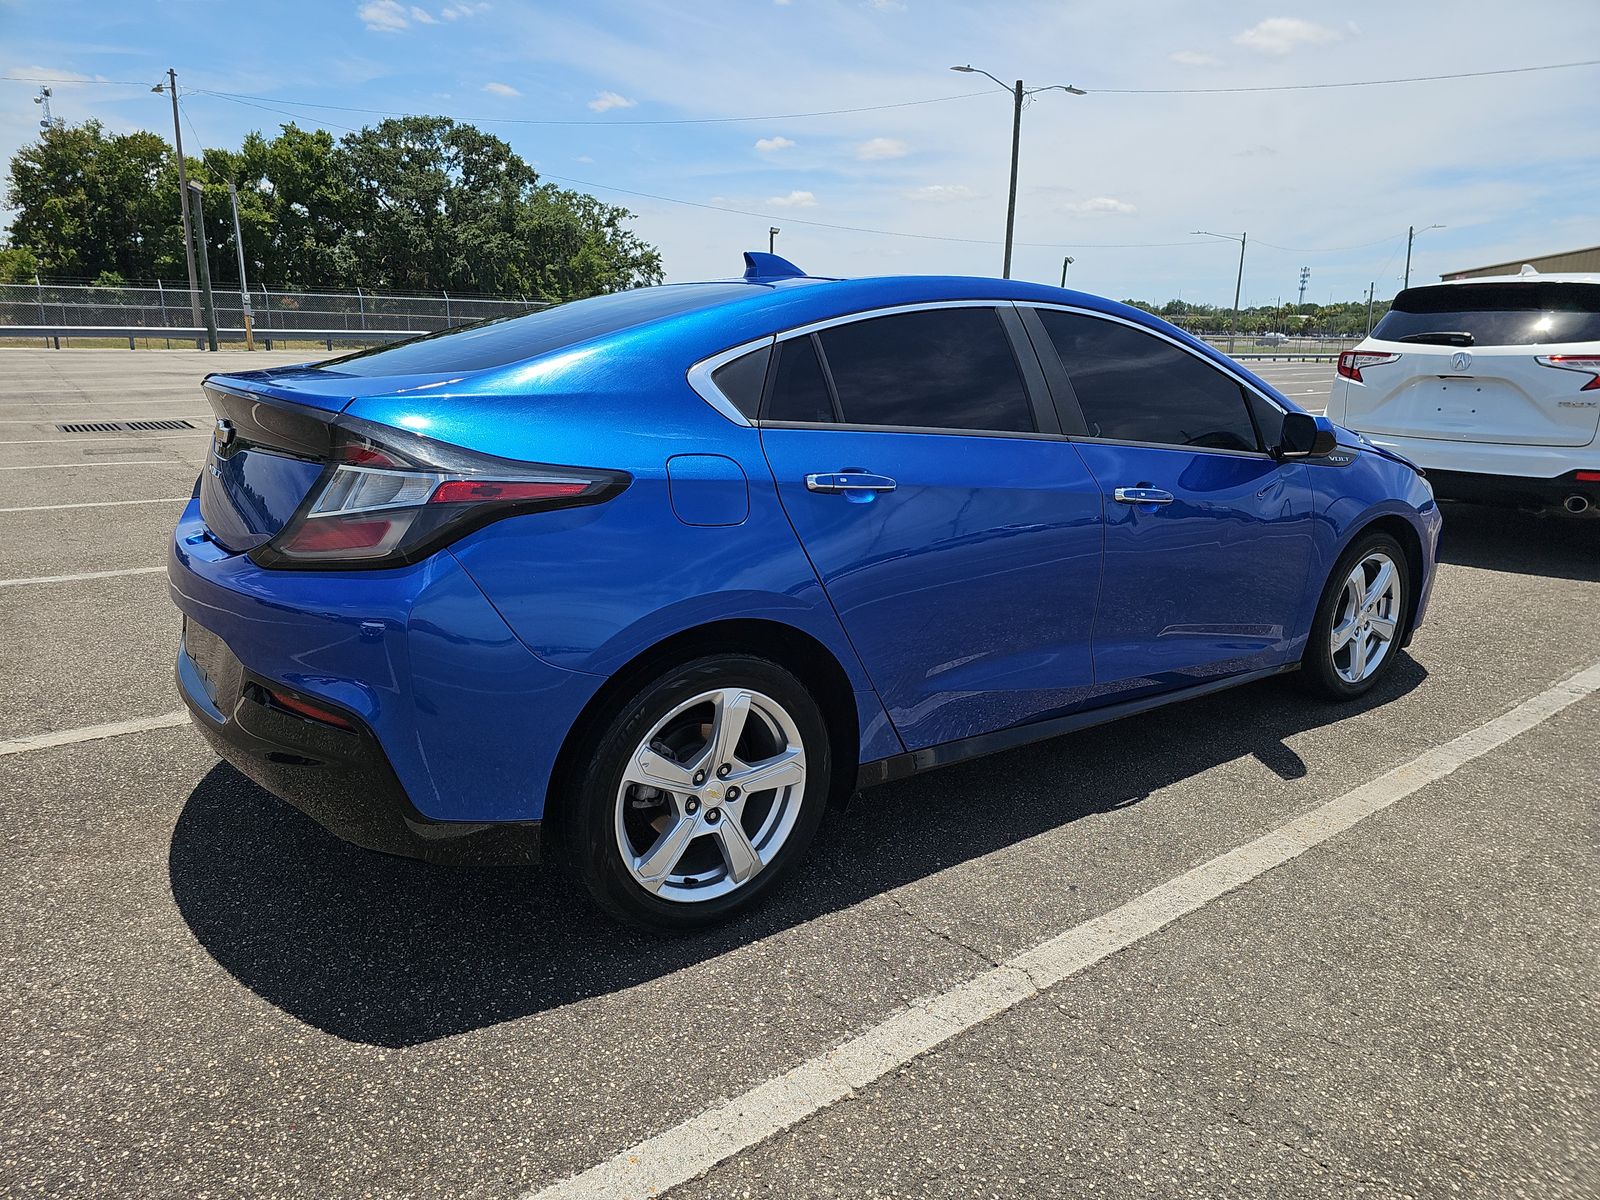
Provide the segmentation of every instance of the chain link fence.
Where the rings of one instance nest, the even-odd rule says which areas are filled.
[[[298,330],[382,331],[412,333],[431,332],[491,317],[514,315],[545,307],[545,303],[519,298],[366,292],[275,291],[261,287],[249,289],[253,322],[259,335],[290,334]],[[193,304],[188,288],[44,284],[0,284],[0,326],[137,327],[155,329],[199,326],[205,322],[197,293]],[[236,288],[214,290],[217,324],[223,328],[242,328],[244,307],[240,292]]]

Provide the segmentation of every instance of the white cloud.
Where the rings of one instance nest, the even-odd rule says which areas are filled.
[[[950,185],[941,184],[924,186],[905,193],[906,198],[914,201],[937,202],[959,201],[971,198],[976,194],[965,185]]]
[[[583,164],[593,164],[595,160],[589,155],[586,154],[577,156],[576,161]]]
[[[1343,36],[1339,31],[1304,19],[1291,17],[1272,17],[1238,34],[1232,39],[1235,43],[1265,54],[1287,55],[1298,46],[1320,44],[1340,40]]]
[[[594,112],[603,112],[615,109],[623,109],[636,107],[637,102],[612,91],[602,91],[588,103],[588,107]]]
[[[1121,215],[1132,214],[1138,211],[1135,205],[1112,197],[1101,196],[1066,205],[1066,211],[1087,215],[1094,214],[1114,214]]]
[[[785,208],[808,208],[818,205],[813,193],[809,191],[793,190],[787,196],[769,197],[766,202],[770,206]]]
[[[420,24],[437,24],[437,19],[431,14],[424,9],[414,6],[409,9],[409,14],[412,20]]]
[[[467,2],[462,2],[448,5],[441,10],[441,15],[445,20],[453,21],[470,17],[488,11],[490,5],[486,2],[477,3]]]
[[[1200,67],[1215,67],[1221,65],[1221,60],[1214,55],[1190,50],[1182,50],[1169,55],[1170,60],[1181,65]]]
[[[483,85],[482,91],[503,97],[517,97],[522,94],[519,90],[512,86],[501,82],[493,81]]]
[[[367,29],[382,32],[395,32],[408,28],[409,22],[406,10],[395,0],[370,0],[357,8],[357,15],[364,23]]]
[[[754,144],[756,150],[764,153],[773,152],[793,147],[796,143],[792,140],[782,136],[773,136],[775,137],[758,139]]]
[[[860,161],[873,161],[900,158],[909,154],[909,148],[905,142],[899,139],[884,137],[875,137],[857,145],[856,156]]]

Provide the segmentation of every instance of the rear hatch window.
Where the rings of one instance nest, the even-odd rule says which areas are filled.
[[[367,350],[321,363],[319,369],[326,372],[369,377],[423,374],[455,375],[497,368],[648,322],[712,306],[755,293],[747,282],[669,285],[643,288],[566,303],[519,316],[494,319],[423,336],[403,343]]]
[[[1379,340],[1448,346],[1511,346],[1600,341],[1600,284],[1531,281],[1524,283],[1447,284],[1405,289],[1398,294],[1390,310],[1373,329],[1372,337]]]

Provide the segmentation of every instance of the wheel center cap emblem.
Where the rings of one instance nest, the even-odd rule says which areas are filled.
[[[713,800],[720,800],[723,794],[721,786],[712,784],[707,786],[704,790],[707,797]]]

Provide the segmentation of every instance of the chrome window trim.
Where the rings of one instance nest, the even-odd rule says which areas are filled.
[[[1094,318],[1127,326],[1163,341],[1229,377],[1280,412],[1287,414],[1288,410],[1237,371],[1235,367],[1220,363],[1165,333],[1133,320],[1087,308],[1050,302],[1015,301],[1016,306],[1065,312]],[[1090,439],[1101,441],[1112,441],[1117,439]]]
[[[717,369],[746,354],[776,344],[776,335],[769,334],[738,345],[698,361],[689,367],[686,376],[689,387],[719,413],[738,426],[753,427],[753,423],[713,384],[712,375]]]

